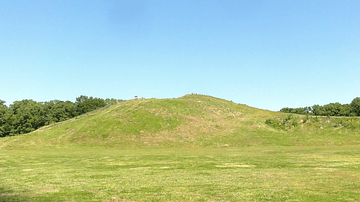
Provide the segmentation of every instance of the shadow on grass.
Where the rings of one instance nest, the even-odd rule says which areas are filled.
[[[8,189],[1,187],[0,188],[0,202],[28,202],[32,201],[29,197],[23,196],[20,194]]]

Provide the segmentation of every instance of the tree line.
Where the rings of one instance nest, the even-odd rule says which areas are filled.
[[[294,108],[290,108],[286,107],[281,109],[280,112],[288,113],[303,114],[309,114],[319,116],[360,116],[360,97],[355,97],[350,104],[341,104],[337,102],[335,103],[330,103],[322,106],[320,105],[315,105],[306,107]]]
[[[67,101],[53,100],[45,102],[37,102],[31,99],[25,99],[20,101],[16,101],[9,105],[9,107],[5,105],[6,101],[0,100],[0,137],[10,136],[28,133],[33,131],[39,128],[53,123],[67,120],[105,106],[115,104],[122,101],[121,99],[108,98],[106,99],[90,97],[82,95],[77,97],[75,102]]]

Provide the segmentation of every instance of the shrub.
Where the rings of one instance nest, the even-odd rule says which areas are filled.
[[[265,121],[266,124],[276,129],[283,129],[285,128],[283,124],[279,123],[281,122],[275,119],[270,119],[272,118],[268,119]]]

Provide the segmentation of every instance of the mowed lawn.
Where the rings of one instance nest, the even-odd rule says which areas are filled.
[[[167,148],[126,150],[110,148],[90,148],[78,147],[64,149],[0,150],[0,201],[174,201],[360,201],[360,146],[316,146],[312,147],[298,146],[275,146],[273,147],[212,148]]]

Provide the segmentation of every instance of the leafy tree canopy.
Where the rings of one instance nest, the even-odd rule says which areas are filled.
[[[358,116],[360,116],[360,97],[357,97],[353,99],[350,105],[351,109],[352,112]]]
[[[27,133],[35,130],[43,126],[56,122],[64,121],[85,113],[92,111],[110,104],[115,104],[123,100],[111,98],[104,99],[85,96],[86,95],[77,96],[75,103],[69,101],[53,100],[46,102],[37,102],[30,99],[26,99],[13,102],[8,108],[5,104],[6,101],[0,100],[0,137],[10,136],[14,135]]]
[[[311,114],[321,116],[360,116],[360,97],[356,97],[351,103],[352,104],[341,104],[337,102],[335,103],[330,103],[322,106],[318,105],[313,105],[312,107],[296,108],[290,108],[286,107],[281,109],[280,112],[288,113],[305,114]]]

